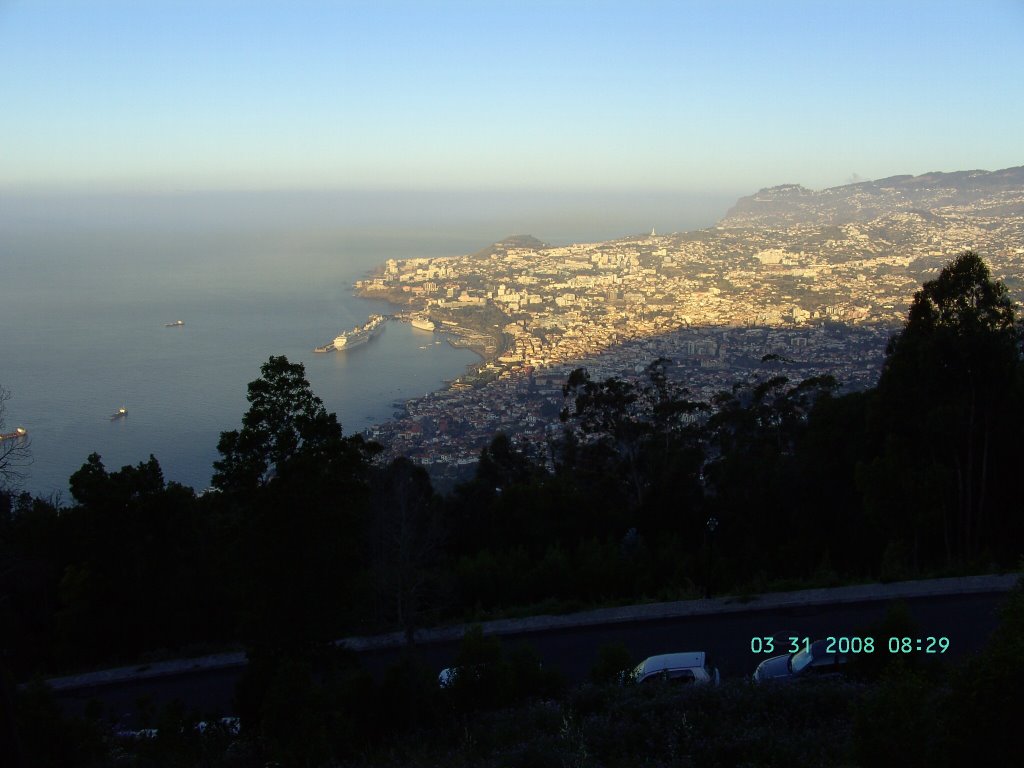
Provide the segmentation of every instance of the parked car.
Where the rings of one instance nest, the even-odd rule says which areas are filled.
[[[701,684],[712,683],[718,685],[720,678],[718,670],[707,666],[706,654],[702,652],[683,652],[652,656],[639,663],[629,676],[633,682],[642,684],[657,681],[666,681],[678,684]]]
[[[817,640],[808,646],[794,653],[771,657],[760,663],[753,674],[754,682],[762,682],[768,680],[794,680],[818,678],[828,676],[835,676],[842,673],[847,662],[847,654],[827,652],[828,640]]]
[[[463,683],[472,682],[479,682],[484,675],[489,671],[493,672],[498,668],[497,665],[475,664],[464,666],[456,666],[442,669],[438,676],[439,687],[443,688],[449,688],[455,684],[457,679]]]
[[[458,673],[458,668],[443,668],[438,676],[438,680],[440,688],[448,688],[454,681]]]

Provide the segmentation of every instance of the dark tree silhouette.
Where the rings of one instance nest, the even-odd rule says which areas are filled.
[[[261,368],[261,377],[248,385],[249,410],[243,416],[241,430],[222,433],[218,448],[223,458],[215,463],[214,486],[223,492],[214,495],[212,505],[237,528],[228,554],[239,613],[240,634],[248,646],[272,653],[282,648],[295,649],[312,640],[333,640],[351,620],[355,577],[366,562],[365,546],[368,459],[378,448],[359,437],[343,437],[340,424],[311,390],[302,365],[274,355]]]
[[[977,254],[968,250],[943,269],[938,278],[928,282],[915,294],[903,331],[890,341],[878,391],[877,426],[888,434],[881,459],[875,463],[873,481],[896,502],[894,509],[876,495],[875,504],[881,515],[904,519],[903,529],[892,533],[909,541],[912,558],[930,535],[938,534],[948,562],[967,562],[984,553],[1008,555],[1001,544],[1013,527],[1019,525],[1008,481],[1013,474],[1014,437],[1019,423],[1020,330],[1016,309],[1003,282],[991,279],[987,266]]]
[[[341,441],[341,427],[334,414],[327,412],[320,398],[313,394],[301,363],[292,364],[283,356],[272,356],[261,367],[261,377],[249,383],[247,398],[251,406],[242,419],[242,429],[223,433],[217,446],[222,458],[214,463],[214,486],[222,490],[250,490],[266,484],[274,477],[282,473],[288,463],[300,457],[308,461],[322,458]]]
[[[415,631],[423,613],[437,604],[440,577],[439,568],[444,552],[444,534],[441,517],[440,499],[435,496],[427,471],[404,458],[397,458],[377,475],[371,485],[371,492],[373,569],[380,617],[403,628],[409,645],[413,644]]]
[[[814,565],[808,560],[821,558],[821,550],[807,545],[815,527],[806,525],[813,511],[797,504],[805,482],[800,472],[799,449],[809,427],[810,415],[818,402],[829,399],[838,384],[831,376],[815,376],[795,384],[784,376],[772,376],[766,379],[734,384],[731,390],[718,393],[712,400],[716,411],[707,421],[708,459],[703,469],[709,504],[708,518],[713,516],[719,524],[716,539],[720,544],[720,564],[733,557],[732,570],[737,577],[761,571],[777,576],[804,576]],[[709,551],[712,534],[707,532]]]
[[[219,596],[203,545],[210,533],[192,490],[176,483],[166,483],[156,458],[109,472],[94,452],[68,482],[77,506],[61,511],[57,518],[66,558],[57,588],[60,602],[55,621],[67,651],[81,658],[107,658],[157,647],[170,647],[215,636],[225,630],[222,606],[215,605]]]
[[[584,450],[579,454],[598,475],[606,474],[616,476],[621,480],[625,503],[634,511],[644,503],[650,480],[645,465],[645,447],[654,431],[654,424],[646,417],[647,405],[642,388],[630,382],[611,377],[600,383],[591,380],[586,369],[576,369],[571,373],[563,390],[563,397],[574,404],[571,414],[567,404],[562,413],[563,422],[570,421],[583,434]],[[573,437],[570,432],[565,438],[572,441]]]
[[[494,436],[489,446],[482,448],[476,474],[476,478],[490,486],[500,493],[502,489],[517,484],[525,484],[540,473],[541,469],[522,453],[515,448],[507,435],[500,432]]]

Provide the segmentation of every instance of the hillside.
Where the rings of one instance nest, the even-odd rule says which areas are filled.
[[[867,181],[816,191],[809,190],[797,184],[788,184],[767,188],[739,200],[719,223],[720,227],[734,228],[784,226],[809,223],[840,225],[846,223],[867,221],[888,213],[982,206],[988,215],[1008,215],[1024,213],[1024,165],[991,172],[982,170],[928,173],[918,176],[900,175],[874,181]]]

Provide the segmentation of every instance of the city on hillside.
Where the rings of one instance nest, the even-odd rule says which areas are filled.
[[[387,299],[426,319],[455,343],[475,349],[483,358],[445,390],[408,402],[393,421],[373,427],[367,434],[389,446],[389,455],[410,455],[439,474],[475,462],[480,450],[498,430],[541,455],[547,436],[557,427],[566,377],[574,368],[585,367],[592,378],[638,378],[653,359],[667,358],[669,379],[703,401],[736,382],[782,374],[794,380],[829,374],[847,391],[876,384],[889,337],[900,327],[915,292],[961,251],[976,250],[1017,300],[1024,290],[1024,167],[994,172],[977,171],[886,179],[813,192],[796,185],[775,186],[743,199],[714,227],[693,232],[636,236],[612,241],[552,246],[528,236],[511,237],[473,254],[452,257],[393,259],[355,287],[360,295]]]

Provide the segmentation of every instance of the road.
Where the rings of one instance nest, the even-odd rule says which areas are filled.
[[[768,654],[751,653],[751,638],[795,635],[814,639],[831,636],[865,637],[869,627],[884,618],[889,602],[869,602],[780,608],[582,627],[504,635],[501,640],[506,649],[525,641],[537,650],[545,666],[558,669],[571,684],[585,681],[602,645],[622,642],[636,661],[650,655],[679,651],[706,651],[724,679],[748,676]],[[106,712],[132,722],[141,707],[156,710],[175,699],[207,716],[234,714],[233,691],[242,668],[231,667],[59,691],[58,698],[67,712],[82,713],[89,701],[98,700]],[[916,637],[946,637],[950,640],[949,651],[941,656],[955,663],[981,648],[997,624],[997,610],[1006,593],[919,597],[903,601],[918,629]],[[457,640],[418,645],[418,653],[427,665],[439,670],[452,664],[458,649]],[[400,647],[360,652],[361,662],[377,676],[400,657]],[[888,637],[875,637],[875,653],[888,654]]]
[[[706,651],[724,679],[749,675],[768,654],[751,653],[751,640],[755,637],[795,635],[815,639],[831,636],[865,636],[867,628],[885,617],[888,603],[869,603],[782,609],[735,614],[714,615],[503,636],[504,647],[512,647],[518,642],[527,642],[537,650],[544,664],[559,669],[572,684],[586,680],[602,645],[621,642],[636,661],[655,654],[683,651]],[[949,651],[943,657],[955,662],[980,649],[997,624],[996,610],[1006,595],[1001,594],[921,598],[906,602],[910,615],[920,629],[916,636],[942,636],[950,639]],[[420,646],[419,653],[425,661],[439,669],[452,664],[458,649],[458,642]],[[374,673],[381,672],[398,658],[398,650],[361,653],[362,662]],[[876,652],[888,653],[888,638],[875,638]]]

